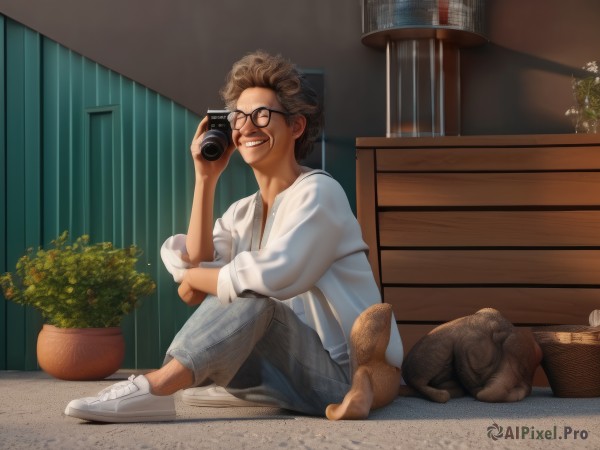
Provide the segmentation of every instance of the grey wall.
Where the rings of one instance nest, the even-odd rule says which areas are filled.
[[[513,134],[570,133],[574,131],[570,121],[563,113],[573,104],[571,93],[571,76],[579,72],[586,62],[600,59],[600,0],[489,0],[489,44],[462,52],[462,93],[463,111],[462,134]]]
[[[325,78],[327,153],[326,168],[341,181],[353,201],[354,183],[354,140],[356,136],[384,135],[385,129],[385,54],[361,44],[361,9],[359,0],[101,0],[0,0],[0,12],[35,29],[79,53],[147,86],[200,114],[209,106],[219,105],[218,91],[232,62],[247,52],[260,48],[284,54],[303,68],[323,71]],[[462,51],[462,134],[519,134],[572,132],[572,126],[563,113],[571,105],[570,78],[586,61],[599,58],[600,28],[600,0],[488,0],[490,44]]]
[[[384,55],[363,46],[360,41],[361,29],[359,0],[264,0],[252,1],[230,0],[209,1],[193,0],[105,0],[101,1],[63,0],[29,0],[25,2],[0,0],[0,12],[35,29],[79,53],[147,86],[200,114],[208,108],[221,105],[218,92],[232,63],[244,54],[259,48],[286,56],[303,69],[323,71],[325,80],[327,159],[324,166],[343,184],[353,203],[354,191],[354,137],[361,135],[378,135],[384,132]]]

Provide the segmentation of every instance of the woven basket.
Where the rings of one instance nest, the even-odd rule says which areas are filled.
[[[554,395],[560,397],[595,397],[600,396],[600,327],[575,326],[565,325],[564,326],[542,327],[533,328],[534,335],[543,352],[542,365],[547,376]]]

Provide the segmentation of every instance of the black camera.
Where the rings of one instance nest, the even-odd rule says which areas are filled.
[[[207,161],[214,161],[220,158],[232,141],[232,132],[228,117],[229,111],[225,110],[207,110],[208,122],[208,129],[204,136],[200,146],[201,150],[201,154]]]

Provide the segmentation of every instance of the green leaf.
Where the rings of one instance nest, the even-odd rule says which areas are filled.
[[[73,244],[68,244],[68,232],[65,231],[53,241],[50,249],[29,249],[17,262],[15,272],[0,276],[0,285],[7,299],[16,303],[30,306],[39,310],[48,323],[60,327],[94,327],[119,326],[123,316],[129,313],[140,304],[140,297],[151,295],[157,286],[148,274],[139,272],[134,268],[140,251],[134,246],[116,248],[109,242],[90,244],[88,235],[79,236]]]

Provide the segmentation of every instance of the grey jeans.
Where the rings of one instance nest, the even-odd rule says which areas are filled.
[[[327,404],[341,402],[350,387],[349,369],[335,362],[324,348],[317,333],[301,321],[289,307],[279,301],[268,298],[238,298],[228,305],[222,305],[216,297],[209,296],[186,322],[174,339],[167,352],[165,363],[174,358],[193,372],[195,386],[201,386],[213,382],[237,397],[312,415],[324,415]]]

